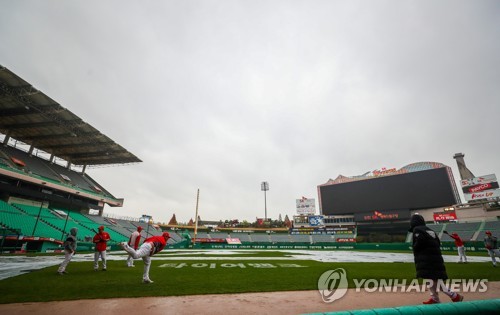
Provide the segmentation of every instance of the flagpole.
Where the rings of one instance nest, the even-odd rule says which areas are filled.
[[[198,215],[199,197],[199,190],[198,188],[197,193],[196,207],[195,224],[194,237],[193,241],[193,245],[195,244],[196,240],[198,224]]]

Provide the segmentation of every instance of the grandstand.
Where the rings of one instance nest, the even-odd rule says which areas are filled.
[[[449,234],[456,233],[460,236],[463,241],[470,242],[482,242],[484,239],[486,231],[491,231],[493,235],[500,236],[500,221],[496,220],[492,221],[486,221],[482,221],[470,222],[464,222],[460,223],[456,222],[439,224],[427,224],[427,226],[437,233],[443,242],[453,242],[453,239],[445,235],[443,231],[447,231]],[[408,233],[407,242],[411,242],[411,233]]]

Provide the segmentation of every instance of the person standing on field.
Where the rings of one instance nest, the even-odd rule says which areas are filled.
[[[459,257],[459,259],[458,263],[467,263],[467,258],[465,253],[465,249],[463,241],[459,236],[457,233],[454,233],[450,234],[446,231],[442,232],[446,234],[449,236],[454,239],[455,245],[456,245]]]
[[[61,264],[58,269],[58,273],[59,275],[63,275],[67,273],[66,270],[65,272],[67,266],[71,260],[76,251],[77,245],[77,237],[76,239],[78,228],[74,227],[70,229],[70,232],[65,241],[63,245],[64,247],[65,258]]]
[[[98,229],[98,233],[94,236],[93,241],[95,245],[94,262],[94,270],[98,272],[99,266],[99,258],[100,256],[103,264],[103,271],[107,271],[106,258],[106,253],[107,243],[110,239],[110,235],[106,232],[104,232],[104,226],[100,226]]]
[[[135,250],[131,247],[125,242],[124,242],[119,245],[135,259],[142,258],[144,263],[143,279],[143,283],[153,283],[149,276],[149,272],[151,263],[151,257],[155,254],[163,250],[170,236],[168,232],[163,232],[162,236],[154,236],[146,239],[139,249]]]
[[[136,231],[133,232],[130,237],[128,243],[129,246],[135,250],[137,250],[139,248],[139,244],[141,239],[141,235],[142,227],[140,226],[138,226]],[[130,253],[127,259],[127,266],[130,267],[135,267],[134,264],[134,260]]]
[[[493,236],[492,237],[492,232],[489,231],[485,232],[486,236],[484,240],[484,245],[488,252],[491,258],[493,263],[493,267],[496,267],[496,261],[495,256],[500,258],[500,250],[498,249],[498,245],[497,238]]]
[[[409,232],[413,232],[413,241],[412,246],[414,257],[417,278],[423,278],[431,294],[431,298],[422,304],[435,304],[440,302],[437,290],[439,282],[443,283],[448,278],[445,267],[444,262],[440,248],[440,241],[436,233],[431,229],[426,226],[424,218],[420,215],[414,214],[411,219]],[[449,288],[441,287],[442,292],[450,297],[453,302],[462,302],[463,296],[450,290]]]

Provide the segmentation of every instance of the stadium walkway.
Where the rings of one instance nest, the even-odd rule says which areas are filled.
[[[219,295],[204,295],[173,297],[154,297],[127,299],[86,300],[38,303],[21,303],[0,305],[0,313],[21,315],[28,314],[48,315],[67,314],[76,315],[99,314],[139,314],[143,315],[178,314],[236,314],[240,315],[251,314],[296,314],[320,312],[328,312],[346,310],[391,307],[420,304],[429,297],[427,293],[388,293],[384,292],[362,293],[350,289],[343,298],[330,304],[323,303],[318,291],[303,291],[235,294]],[[500,298],[500,282],[489,282],[487,291],[483,293],[464,293],[465,300],[479,300]],[[448,303],[449,299],[441,293],[442,301]]]

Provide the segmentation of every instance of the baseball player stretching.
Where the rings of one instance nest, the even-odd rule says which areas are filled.
[[[135,259],[142,258],[144,263],[143,279],[143,283],[154,283],[149,277],[149,273],[151,262],[151,257],[155,254],[163,250],[170,236],[168,232],[163,232],[162,236],[154,236],[146,239],[139,249],[135,250],[126,243],[121,243],[121,247],[127,252]]]

